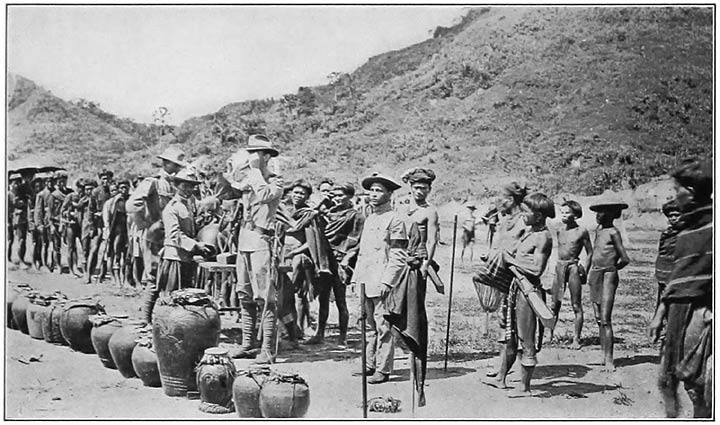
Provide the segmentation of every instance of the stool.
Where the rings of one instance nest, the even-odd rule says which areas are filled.
[[[197,286],[204,289],[216,303],[220,303],[222,294],[221,292],[223,283],[232,276],[236,276],[235,264],[222,264],[215,262],[206,261],[198,263],[197,282]],[[240,307],[220,307],[218,311],[240,311]],[[211,285],[208,281],[212,281]]]

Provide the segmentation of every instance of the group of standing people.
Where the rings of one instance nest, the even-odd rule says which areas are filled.
[[[110,170],[98,173],[99,181],[78,178],[74,190],[67,186],[68,175],[63,169],[43,178],[28,172],[9,176],[8,261],[17,241],[19,262],[25,263],[27,234],[33,235],[32,265],[82,276],[88,284],[95,273],[101,279],[109,270],[116,282],[140,283],[145,289],[142,306],[144,320],[151,323],[154,304],[161,293],[200,285],[195,280],[197,262],[216,258],[222,252],[235,254],[235,273],[224,298],[239,306],[243,340],[229,352],[232,357],[254,357],[257,363],[273,363],[280,329],[293,347],[304,337],[306,325],[312,324],[308,304],[318,298],[319,310],[314,334],[304,343],[317,344],[324,340],[332,294],[339,314],[338,345],[346,345],[349,317],[346,296],[348,286],[363,287],[365,298],[361,308],[370,328],[363,373],[372,385],[387,382],[393,369],[394,339],[398,334],[413,353],[416,385],[422,406],[427,353],[426,283],[439,268],[434,260],[439,234],[439,213],[428,201],[436,175],[431,169],[415,167],[402,174],[401,182],[376,172],[360,180],[367,200],[357,205],[354,183],[336,183],[325,177],[317,186],[319,199],[310,201],[315,187],[304,178],[287,184],[267,166],[279,153],[265,135],[252,135],[245,149],[248,159],[225,173],[186,162],[184,152],[172,146],[160,155],[162,169],[153,177],[114,181]],[[566,199],[560,207],[561,225],[551,232],[546,221],[555,217],[555,205],[549,197],[514,182],[502,188],[500,199],[482,219],[491,227],[490,251],[480,257],[497,275],[475,279],[479,296],[483,284],[499,291],[501,339],[497,368],[483,382],[506,390],[506,376],[517,359],[522,367],[519,395],[529,395],[545,326],[554,327],[567,286],[575,316],[572,348],[580,349],[583,318],[581,287],[587,283],[599,332],[603,366],[614,370],[612,312],[621,269],[631,263],[614,222],[629,205],[617,200],[592,204],[598,225],[594,237],[577,223],[583,212],[579,203]],[[711,412],[706,383],[712,347],[712,170],[706,162],[688,162],[673,173],[677,197],[662,209],[672,221],[661,239],[657,270],[659,284],[657,309],[649,330],[654,338],[662,338],[662,388],[668,417],[677,416],[676,386],[683,380],[700,418]],[[547,266],[555,239],[558,252],[549,323],[542,307],[547,308],[540,279]],[[392,194],[404,185],[409,189],[412,201],[395,207]],[[211,239],[198,238],[202,228],[216,224],[217,231]],[[473,241],[474,235],[466,225],[463,234],[464,246]],[[64,245],[67,250],[65,268],[60,251]],[[580,260],[581,251],[587,252],[584,264]]]

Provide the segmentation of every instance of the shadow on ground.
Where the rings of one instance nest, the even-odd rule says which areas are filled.
[[[613,385],[602,385],[586,382],[582,382],[560,379],[537,385],[532,385],[532,390],[540,392],[538,397],[545,398],[564,396],[567,398],[586,398],[587,394],[614,390],[620,387]]]
[[[473,368],[457,367],[448,367],[446,372],[443,368],[428,368],[426,372],[426,380],[444,379],[463,376],[469,373],[473,373],[477,370]],[[390,378],[390,382],[396,382],[409,381],[410,377],[410,371],[408,367],[403,369],[395,370]]]
[[[629,357],[619,358],[614,360],[615,367],[623,367],[630,366],[647,363],[658,364],[660,363],[660,359],[659,355],[637,355]]]
[[[540,379],[571,378],[582,378],[592,369],[589,367],[584,365],[568,364],[558,364],[556,365],[541,365],[536,367],[532,378]]]

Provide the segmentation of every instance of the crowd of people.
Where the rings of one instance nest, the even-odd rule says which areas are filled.
[[[74,275],[89,283],[110,277],[117,283],[144,287],[142,306],[144,320],[150,324],[154,305],[160,294],[197,285],[195,269],[198,263],[227,255],[235,265],[234,277],[224,282],[221,304],[238,307],[243,339],[229,353],[236,358],[254,357],[257,363],[273,363],[279,331],[294,347],[312,322],[309,303],[317,298],[319,307],[314,333],[305,344],[323,343],[332,297],[339,313],[338,345],[346,345],[349,317],[345,291],[362,286],[367,329],[366,363],[361,371],[372,385],[388,381],[393,369],[394,340],[399,336],[414,355],[413,369],[421,406],[424,402],[428,323],[425,308],[426,284],[438,267],[434,259],[439,239],[438,210],[427,201],[436,175],[431,169],[417,167],[406,171],[399,180],[376,172],[361,179],[362,195],[352,183],[322,179],[316,186],[301,178],[287,183],[267,165],[280,153],[265,135],[252,135],[243,151],[248,155],[225,171],[204,167],[202,161],[188,163],[183,152],[173,146],[158,156],[163,165],[158,175],[116,180],[110,170],[98,173],[99,180],[77,179],[74,190],[67,186],[68,174],[62,170],[40,177],[29,171],[9,176],[8,209],[8,261],[17,242],[18,263]],[[580,348],[583,319],[581,286],[588,285],[603,354],[602,365],[614,370],[612,310],[622,268],[631,263],[614,222],[628,205],[619,199],[592,204],[598,225],[593,237],[575,221],[584,214],[579,203],[566,199],[559,208],[561,226],[549,231],[546,221],[555,217],[555,203],[547,196],[514,182],[502,188],[497,204],[481,218],[490,227],[490,251],[481,255],[483,270],[492,270],[493,276],[475,276],[477,294],[490,288],[499,293],[501,334],[498,367],[483,382],[506,390],[506,376],[517,359],[521,366],[520,396],[530,394],[532,378],[546,325],[553,331],[567,286],[575,315],[572,348]],[[657,267],[659,286],[656,312],[648,332],[663,340],[661,385],[668,417],[677,416],[677,387],[681,380],[691,397],[697,418],[712,412],[706,386],[708,359],[712,354],[712,168],[708,162],[691,161],[673,172],[677,197],[662,208],[671,224],[661,237]],[[548,321],[545,293],[540,282],[553,248],[553,239],[558,250]],[[463,224],[463,248],[474,242],[475,205],[469,205],[471,225]],[[405,183],[412,195],[409,204],[393,205],[393,195]],[[32,236],[31,262],[25,262],[27,234]]]

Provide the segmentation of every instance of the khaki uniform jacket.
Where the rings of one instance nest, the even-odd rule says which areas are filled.
[[[360,238],[358,259],[351,282],[356,283],[364,283],[367,298],[379,297],[383,285],[394,286],[405,265],[408,234],[404,220],[396,212],[391,209],[390,203],[378,207],[365,220],[362,233]]]
[[[163,211],[162,217],[165,233],[163,259],[175,260],[183,262],[192,262],[193,255],[192,253],[198,246],[198,242],[194,239],[196,235],[195,223],[196,209],[194,197],[183,198],[177,193],[167,205]]]
[[[248,189],[244,192],[241,199],[244,210],[243,219],[243,224],[240,230],[238,240],[238,250],[242,252],[251,252],[269,249],[267,238],[261,232],[267,233],[273,231],[275,226],[275,215],[283,194],[283,181],[281,176],[271,175],[266,181],[259,169],[251,169],[245,179],[239,184],[243,190]]]
[[[46,187],[36,195],[36,199],[34,207],[34,222],[37,229],[48,224],[47,219],[47,208],[49,201],[49,199],[52,195],[51,191]]]

